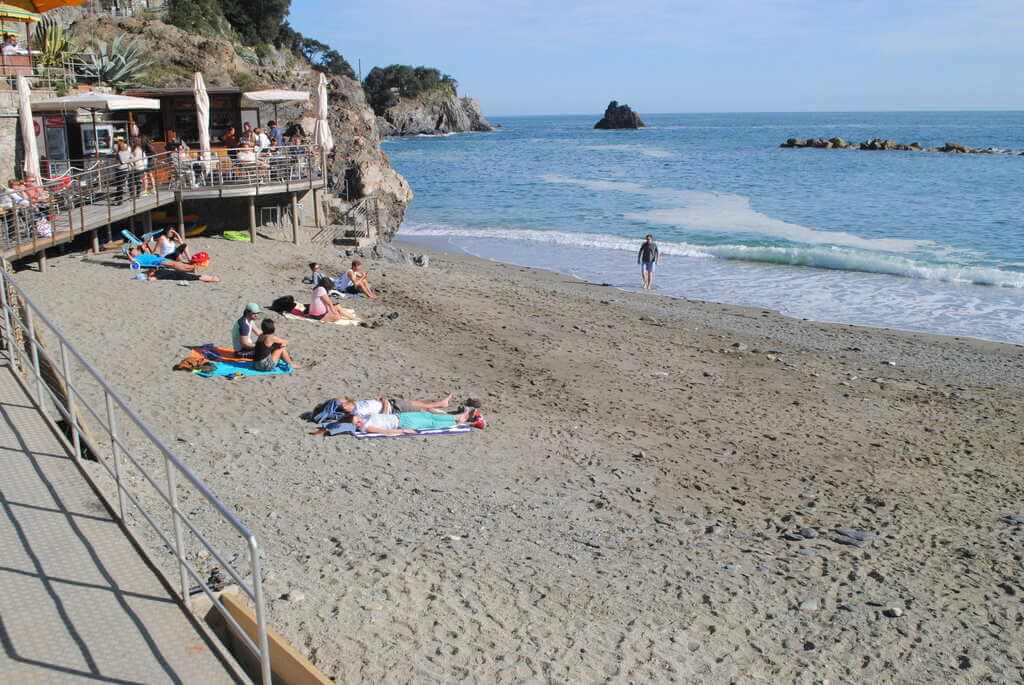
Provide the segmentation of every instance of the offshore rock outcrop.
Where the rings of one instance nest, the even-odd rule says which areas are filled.
[[[637,129],[646,125],[640,118],[628,105],[624,104],[620,105],[618,102],[613,100],[609,104],[601,120],[595,124],[594,129]]]
[[[450,133],[494,131],[493,127],[483,114],[478,101],[469,97],[462,97],[444,92],[425,93],[415,98],[404,98],[386,109],[376,118],[380,136],[441,135]]]
[[[916,142],[907,144],[888,139],[875,138],[859,143],[850,143],[841,138],[835,137],[829,139],[819,138],[790,138],[779,146],[785,148],[851,149],[870,151],[898,151],[931,152],[958,154],[1003,154],[1012,155],[1024,153],[1019,151],[992,147],[980,148],[974,148],[953,142],[947,142],[937,147],[925,147]]]

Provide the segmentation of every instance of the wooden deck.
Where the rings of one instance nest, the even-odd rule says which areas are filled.
[[[137,217],[141,218],[146,212],[177,203],[178,193],[167,189],[163,189],[158,193],[136,198],[126,198],[120,205],[103,201],[83,205],[51,215],[52,235],[47,237],[36,236],[34,230],[32,239],[0,249],[0,255],[12,261],[35,255],[42,255],[46,249],[68,243],[84,234],[90,234],[99,229]],[[198,186],[180,191],[182,201],[256,197],[302,193],[323,188],[327,185],[322,178],[289,181],[280,183],[261,183],[230,185]]]

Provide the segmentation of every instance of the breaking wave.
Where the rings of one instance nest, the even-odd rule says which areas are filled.
[[[707,245],[659,241],[659,248],[664,254],[694,258],[720,259],[866,273],[871,273],[960,284],[970,284],[1024,289],[1024,274],[992,268],[943,263],[931,263],[902,256],[828,245],[783,246],[728,244]],[[414,224],[403,226],[400,236],[473,238],[532,242],[570,247],[622,251],[634,254],[639,244],[638,239],[604,234],[559,232],[530,229],[457,228],[438,224]]]

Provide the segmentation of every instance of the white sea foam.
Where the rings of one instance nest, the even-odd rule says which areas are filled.
[[[598,192],[620,192],[646,196],[676,206],[624,214],[626,219],[657,224],[728,233],[763,235],[798,243],[832,245],[887,252],[906,252],[933,246],[932,242],[892,238],[868,239],[847,232],[822,230],[773,218],[752,208],[750,198],[736,194],[648,187],[633,182],[581,179],[554,174],[543,175],[543,180],[549,183],[575,186]]]
[[[648,146],[628,144],[605,144],[603,145],[587,145],[581,146],[581,149],[593,151],[628,152],[632,152],[647,157],[658,159],[665,159],[677,157],[670,151],[661,148]]]
[[[952,264],[933,264],[901,256],[841,247],[813,245],[788,247],[740,245],[736,244],[698,245],[680,242],[659,242],[659,248],[664,254],[694,258],[713,258],[856,272],[872,273],[953,283],[1024,288],[1024,274],[999,269]],[[403,226],[401,236],[473,238],[535,242],[570,247],[636,252],[638,239],[604,234],[576,233],[530,229],[457,228],[438,224],[415,224]]]

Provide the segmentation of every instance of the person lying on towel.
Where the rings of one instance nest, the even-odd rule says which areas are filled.
[[[351,423],[355,430],[370,433],[392,436],[415,434],[419,431],[460,427],[470,427],[482,429],[487,426],[478,409],[470,409],[458,415],[438,414],[427,412],[407,412],[396,414],[373,414],[366,417],[352,416]],[[345,431],[338,430],[332,431],[330,426],[315,430],[313,435],[331,435]]]
[[[146,270],[148,280],[153,281],[161,277],[156,273],[158,269],[170,269],[176,272],[175,276],[181,278],[188,278],[206,283],[220,283],[219,277],[213,275],[197,273],[202,266],[195,264],[191,264],[173,260],[154,254],[146,253],[136,245],[128,252],[129,258],[141,268]]]
[[[383,397],[376,399],[363,399],[359,400],[346,397],[337,398],[338,405],[347,414],[362,416],[369,416],[375,414],[393,414],[413,412],[442,412],[447,409],[453,396],[450,394],[439,400],[414,400],[390,399]]]

